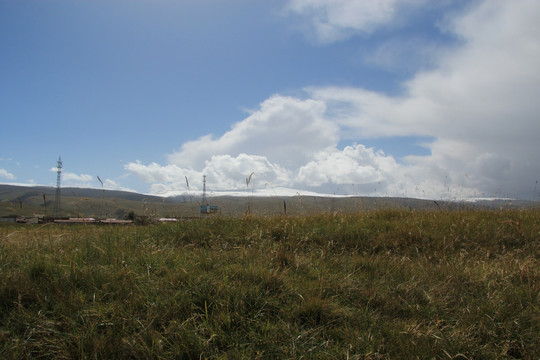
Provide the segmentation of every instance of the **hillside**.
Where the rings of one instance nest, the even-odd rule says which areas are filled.
[[[141,214],[148,212],[149,204],[164,202],[164,198],[123,191],[77,188],[62,188],[62,215],[67,216],[117,217],[123,217],[125,213],[131,210]],[[51,215],[54,207],[56,189],[52,187],[45,187],[41,186],[31,187],[7,185],[0,185],[0,216],[16,215],[25,216],[31,216],[35,213],[46,215]]]
[[[209,199],[212,205],[217,205],[220,209],[217,215],[237,217],[248,213],[255,215],[274,215],[281,214],[298,215],[319,214],[339,212],[351,213],[391,208],[397,209],[424,210],[476,208],[530,208],[539,204],[525,201],[505,201],[451,202],[415,199],[410,198],[374,197],[326,197],[296,195],[290,196],[259,197],[253,196],[213,196]],[[190,217],[199,216],[198,208],[201,200],[200,196],[186,195],[167,198],[123,191],[79,188],[62,188],[62,215],[70,217],[104,217],[123,218],[130,210],[141,216]],[[55,199],[55,188],[39,186],[31,187],[7,185],[0,185],[0,216],[33,216],[33,214],[52,215]]]

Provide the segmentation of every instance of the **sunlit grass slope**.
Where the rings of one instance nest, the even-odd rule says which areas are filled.
[[[0,357],[4,359],[48,358],[61,359],[173,359],[300,359],[539,359],[540,211],[411,211],[384,210],[360,214],[231,219],[215,218],[143,227],[82,227],[1,225],[0,230]]]

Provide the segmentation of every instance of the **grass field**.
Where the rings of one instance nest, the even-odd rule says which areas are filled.
[[[197,219],[172,224],[121,227],[0,224],[0,359],[48,358],[67,359],[352,359],[539,359],[540,210],[471,211],[427,211],[381,210],[354,214]]]

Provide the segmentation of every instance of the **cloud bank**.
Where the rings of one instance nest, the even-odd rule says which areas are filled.
[[[170,154],[166,165],[131,162],[125,168],[143,181],[151,184],[151,192],[163,194],[187,190],[185,177],[198,179],[207,174],[210,188],[221,190],[246,188],[245,177],[254,172],[255,186],[279,186],[333,193],[448,198],[480,196],[516,197],[530,199],[535,182],[540,176],[540,164],[536,158],[540,148],[537,138],[540,133],[540,104],[537,99],[540,87],[540,3],[533,0],[491,0],[475,3],[468,11],[447,21],[445,30],[461,40],[459,47],[437,50],[432,70],[418,72],[403,85],[403,92],[397,97],[360,88],[322,87],[306,88],[302,97],[275,95],[263,101],[258,109],[218,138],[208,135],[183,144],[177,152]],[[416,6],[421,2],[391,0],[367,1],[291,0],[288,9],[310,19],[315,27],[315,34],[321,42],[337,41],[358,32],[371,32],[392,21],[399,7]],[[425,136],[435,140],[425,145],[432,153],[427,156],[408,156],[404,159],[396,159],[380,150],[355,143],[354,139],[390,137]]]

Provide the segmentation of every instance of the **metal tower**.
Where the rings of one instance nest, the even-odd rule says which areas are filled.
[[[60,216],[61,212],[61,181],[62,161],[60,156],[57,163],[57,181],[55,199],[55,203],[53,212],[53,216],[57,217]]]
[[[207,198],[206,189],[206,175],[203,175],[203,191],[200,209],[200,213],[203,214],[209,214],[217,212],[219,209],[219,207],[210,205]]]
[[[205,206],[209,205],[207,204],[206,187],[206,175],[203,175],[203,186],[202,203]]]

